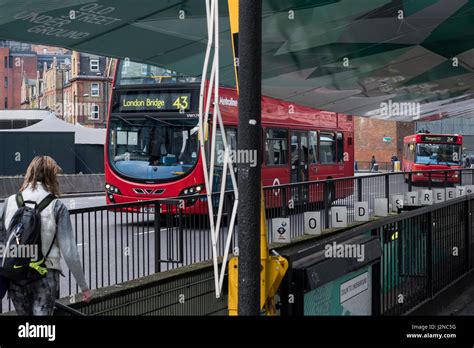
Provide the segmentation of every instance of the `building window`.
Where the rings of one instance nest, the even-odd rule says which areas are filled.
[[[7,68],[8,68],[8,57],[6,56],[4,56],[4,67]]]
[[[99,106],[96,104],[92,104],[91,110],[91,114],[90,118],[94,120],[98,120],[99,118]]]
[[[91,83],[91,96],[94,97],[98,97],[100,96],[99,89],[99,83]]]
[[[288,164],[288,131],[281,129],[267,129],[266,132],[265,148],[266,152],[266,164],[269,166],[280,165],[284,165]]]
[[[7,109],[8,109],[8,99],[6,96],[4,99],[4,108]]]
[[[8,77],[4,77],[4,87],[7,88],[8,88]]]
[[[91,59],[90,62],[90,70],[94,72],[98,72],[100,71],[99,68],[99,60],[95,59]]]

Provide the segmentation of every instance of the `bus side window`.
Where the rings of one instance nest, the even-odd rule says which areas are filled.
[[[223,166],[224,160],[224,146],[220,129],[216,129],[215,140],[215,152],[216,150],[215,157],[215,165],[218,166]]]
[[[320,136],[319,140],[320,148],[319,146],[320,154],[319,160],[321,164],[331,164],[336,163],[336,147],[335,134],[331,132],[320,132],[319,135]]]
[[[316,131],[309,131],[309,163],[311,164],[315,164],[317,163],[318,149],[318,136]]]
[[[266,132],[265,146],[266,158],[266,166],[281,165],[288,165],[288,149],[287,147],[288,131],[283,129],[267,129]]]
[[[409,146],[409,155],[410,161],[414,162],[415,160],[415,145],[412,143],[410,143]]]
[[[339,132],[337,134],[337,162],[339,163],[343,163],[344,161],[344,142],[343,133]]]

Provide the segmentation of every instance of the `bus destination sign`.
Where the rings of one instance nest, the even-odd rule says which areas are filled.
[[[422,135],[421,137],[421,141],[424,142],[443,143],[457,143],[458,139],[458,137],[456,136],[447,136],[429,135]]]
[[[180,112],[189,111],[191,108],[191,93],[163,92],[152,93],[130,93],[120,95],[120,103],[119,108],[120,112],[151,112],[155,111]]]

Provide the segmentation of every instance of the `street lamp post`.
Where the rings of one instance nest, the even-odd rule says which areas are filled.
[[[238,206],[238,237],[239,241],[238,280],[238,315],[259,315],[260,307],[260,240],[261,170],[260,166],[261,152],[260,144],[261,132],[261,29],[262,4],[260,0],[240,0],[239,5],[239,26],[240,30],[239,37],[239,100],[238,151],[256,151],[258,160],[255,167],[242,163],[238,163],[238,176],[239,200],[245,203]]]

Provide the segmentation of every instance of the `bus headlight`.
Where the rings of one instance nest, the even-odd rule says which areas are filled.
[[[181,195],[190,195],[197,194],[203,191],[204,187],[203,185],[198,185],[194,186],[187,188],[183,190]]]
[[[425,173],[418,172],[417,171],[416,176],[423,176],[424,174]]]
[[[116,187],[112,185],[108,184],[106,184],[105,187],[106,190],[109,195],[109,198],[111,194],[121,194],[120,190]]]

